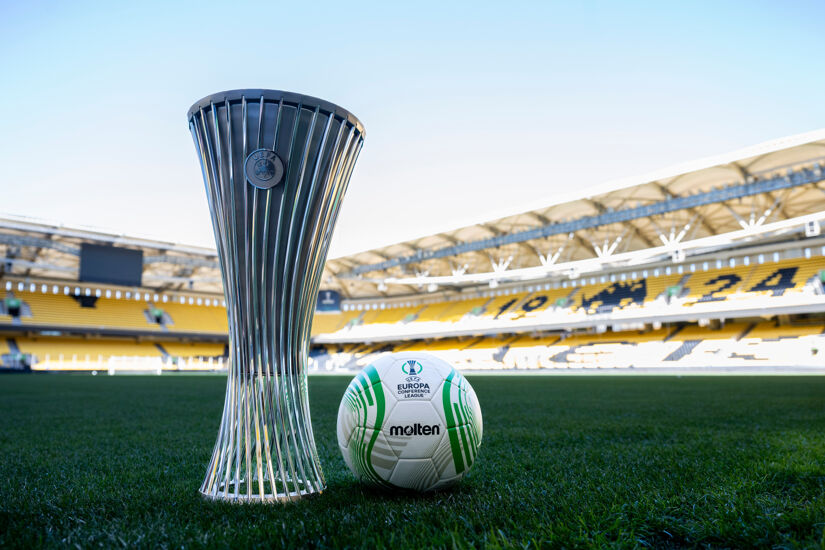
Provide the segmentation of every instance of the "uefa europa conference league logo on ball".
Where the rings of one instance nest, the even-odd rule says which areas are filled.
[[[429,384],[421,379],[420,375],[423,368],[420,362],[413,360],[408,360],[403,363],[401,367],[402,372],[407,375],[404,382],[398,384],[397,388],[397,392],[400,397],[407,398],[416,398],[429,397],[431,390]]]
[[[247,180],[254,186],[261,189],[268,189],[273,187],[281,181],[284,173],[284,167],[283,163],[276,153],[267,149],[257,149],[247,156],[244,167]]]

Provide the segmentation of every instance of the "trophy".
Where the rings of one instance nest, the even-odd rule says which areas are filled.
[[[322,273],[334,225],[365,135],[362,123],[349,112],[329,102],[300,94],[271,90],[247,89],[223,92],[203,98],[189,109],[188,120],[200,161],[220,263],[229,325],[229,369],[223,413],[216,444],[200,492],[208,498],[242,502],[288,501],[324,491],[325,482],[314,442],[307,392],[308,341]]]

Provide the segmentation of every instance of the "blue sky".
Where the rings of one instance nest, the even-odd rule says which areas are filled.
[[[57,3],[0,1],[0,211],[211,247],[212,235],[199,168],[184,116],[189,106],[202,96],[225,89],[256,87],[284,89],[322,97],[353,111],[364,122],[368,135],[338,225],[332,256],[345,254],[548,203],[557,194],[825,126],[823,63],[825,4],[797,2],[619,3],[586,2],[246,3]]]

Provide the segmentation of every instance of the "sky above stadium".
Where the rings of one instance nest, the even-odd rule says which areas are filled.
[[[330,100],[355,113],[366,126],[366,140],[340,218],[330,256],[338,256],[550,204],[560,194],[825,126],[823,2],[662,3],[492,2],[341,3],[337,2],[185,3],[19,2],[0,0],[0,190],[0,212],[191,244],[214,246],[200,170],[184,113],[202,96],[230,88],[270,88],[296,91]]]

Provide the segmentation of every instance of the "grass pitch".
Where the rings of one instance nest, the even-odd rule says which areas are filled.
[[[224,396],[225,378],[217,376],[123,377],[64,375],[10,375],[0,377],[0,547],[64,546],[145,547],[519,547],[569,546],[666,547],[701,546],[746,547],[820,547],[825,541],[825,377],[685,377],[469,377],[478,394],[484,417],[484,438],[479,458],[467,479],[453,490],[427,495],[391,494],[363,487],[350,475],[340,457],[335,438],[336,411],[348,378],[318,377],[309,379],[316,438],[329,489],[320,497],[289,505],[245,506],[208,502],[197,494],[215,440]]]

